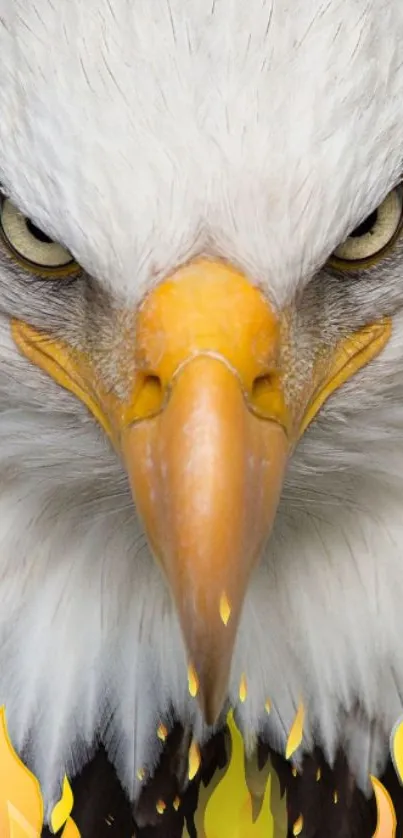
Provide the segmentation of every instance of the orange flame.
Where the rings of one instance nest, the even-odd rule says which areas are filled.
[[[220,616],[222,621],[225,626],[227,626],[231,615],[231,606],[227,596],[224,591],[220,600]]]
[[[81,838],[80,833],[76,825],[72,819],[68,818],[64,829],[61,838]]]
[[[168,736],[168,730],[166,726],[162,723],[160,723],[157,730],[157,735],[159,739],[164,743]]]
[[[293,835],[298,837],[301,833],[303,829],[304,824],[304,820],[302,815],[300,815],[297,820],[294,824],[293,829]]]
[[[25,767],[14,751],[8,735],[4,708],[0,709],[0,787],[1,791],[0,806],[0,835],[9,838],[14,834],[18,834],[27,838],[36,838],[40,834],[43,823],[43,804],[39,784],[35,777]]]
[[[26,768],[15,752],[9,737],[7,729],[5,710],[3,706],[0,710],[0,832],[1,838],[39,838],[43,828],[44,807],[39,783],[32,773]],[[73,806],[73,796],[67,777],[64,778],[61,800],[56,804],[51,815],[51,825],[54,832],[58,831],[64,826],[62,838],[80,838],[80,834],[74,822],[70,817]]]
[[[197,674],[192,664],[190,664],[188,668],[188,687],[190,695],[194,698],[197,696],[199,688],[199,682]]]
[[[393,804],[389,794],[380,781],[374,777],[370,777],[372,783],[375,795],[377,808],[377,826],[373,838],[395,838],[397,825],[396,816]]]

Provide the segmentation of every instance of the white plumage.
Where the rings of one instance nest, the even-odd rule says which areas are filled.
[[[131,305],[173,268],[199,253],[231,259],[280,307],[290,305],[348,233],[376,207],[400,178],[403,158],[403,7],[400,0],[334,0],[330,3],[251,0],[152,0],[49,3],[45,0],[0,0],[0,182],[15,204],[53,238],[68,247],[85,270],[110,293],[113,303]],[[138,792],[137,768],[155,764],[161,746],[153,732],[171,710],[202,733],[201,717],[186,690],[186,657],[170,596],[135,517],[124,471],[108,441],[85,407],[19,354],[10,335],[9,316],[29,316],[33,290],[25,294],[0,248],[0,703],[5,703],[11,735],[19,748],[30,742],[33,763],[50,806],[57,797],[63,771],[80,767],[99,732],[132,799]],[[366,301],[380,314],[393,313],[393,336],[383,353],[333,395],[294,453],[270,545],[248,591],[232,669],[230,696],[236,706],[241,672],[248,673],[248,701],[237,710],[244,730],[265,731],[274,747],[282,749],[301,696],[307,708],[304,746],[321,743],[331,759],[341,740],[360,785],[368,790],[368,772],[379,773],[387,756],[389,731],[403,711],[403,518],[403,303],[402,247],[400,243],[365,286]],[[54,292],[48,308],[51,322],[78,317],[79,300],[58,311]],[[269,696],[274,707],[269,717],[263,708]],[[42,289],[39,306],[46,306],[47,291]]]

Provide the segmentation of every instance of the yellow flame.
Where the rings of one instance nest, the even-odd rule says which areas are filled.
[[[265,705],[265,709],[268,714],[271,712],[271,701],[268,699],[267,698]]]
[[[137,772],[137,777],[140,782],[141,782],[144,780],[145,776],[145,771],[143,768],[139,768]]]
[[[371,775],[370,777],[375,794],[377,810],[377,826],[373,838],[395,838],[397,822],[393,804],[389,794],[381,782]]]
[[[63,782],[62,795],[61,799],[55,806],[51,815],[51,825],[54,833],[57,833],[66,822],[71,814],[73,807],[73,794],[67,778],[66,776]]]
[[[162,723],[159,724],[157,731],[157,735],[159,739],[163,742],[167,739],[168,733],[167,727]]]
[[[401,783],[403,783],[403,718],[400,718],[393,729],[391,737],[390,749],[392,758],[396,772]]]
[[[241,679],[239,691],[239,698],[242,703],[246,702],[247,694],[247,682],[245,674],[243,672]]]
[[[188,670],[188,686],[190,695],[194,698],[197,696],[199,688],[199,682],[196,671],[192,665],[189,665]]]
[[[201,757],[199,748],[196,742],[193,740],[190,747],[189,754],[189,767],[188,772],[189,780],[193,780],[197,773],[200,767],[201,761]]]
[[[303,830],[304,820],[302,815],[302,813],[294,824],[293,829],[293,835],[295,836],[299,836]]]
[[[316,780],[317,782],[321,780],[321,768],[318,768],[316,774]]]
[[[303,730],[305,715],[304,705],[301,702],[298,708],[296,716],[293,723],[288,737],[286,749],[286,757],[287,761],[291,757],[301,744],[303,736]]]
[[[233,712],[230,712],[227,719],[231,744],[231,753],[229,763],[224,771],[217,771],[215,777],[207,789],[201,786],[199,804],[195,819],[196,831],[199,838],[287,838],[285,798],[281,800],[281,794],[278,780],[270,765],[267,769],[267,776],[263,782],[259,808],[256,819],[253,815],[253,801],[251,792],[247,784],[245,750],[243,739],[234,721]],[[284,829],[280,832],[272,810],[276,805],[284,816],[282,825]],[[185,827],[183,838],[188,838],[188,833]],[[257,794],[257,787],[261,785],[255,782],[255,794]]]
[[[231,615],[231,607],[227,596],[224,591],[220,599],[220,616],[222,621],[225,626],[227,626]]]
[[[250,775],[243,740],[231,712],[228,716],[228,725],[231,743],[231,753],[229,763],[225,771],[217,771],[209,788],[201,790],[199,806],[195,818],[198,838],[286,838],[287,827],[285,798],[281,799],[279,781],[270,764],[261,772],[255,767]],[[8,735],[4,706],[0,711],[0,838],[38,838],[43,828],[43,801],[38,781],[24,765],[15,752]],[[396,838],[397,818],[390,795],[380,781],[371,776],[377,806],[377,826],[373,838]],[[61,798],[51,813],[51,828],[55,832],[63,828],[62,838],[80,838],[80,833],[71,816],[74,801],[70,785],[66,776],[63,782]],[[403,718],[395,726],[391,739],[391,752],[398,778],[403,782]],[[286,756],[290,758],[303,739],[304,709],[301,703],[288,738]],[[200,765],[200,752],[196,743],[192,742],[189,755],[189,778],[195,777]],[[304,822],[301,814],[292,827],[293,835],[298,836],[303,832]],[[161,722],[157,733],[164,742],[169,732]],[[164,800],[159,800],[155,808],[161,816],[167,808]],[[177,796],[172,805],[177,811],[181,802]],[[142,780],[146,773],[140,768],[137,774]],[[316,771],[316,780],[321,779],[321,768]],[[336,790],[333,799],[336,804],[339,798]],[[183,838],[189,838],[185,827]]]
[[[334,804],[337,804],[339,799],[338,793],[336,789],[333,794],[333,798]]]

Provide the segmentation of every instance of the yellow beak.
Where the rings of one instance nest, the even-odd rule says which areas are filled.
[[[276,423],[259,419],[248,410],[240,384],[235,374],[220,360],[201,356],[189,362],[179,373],[164,411],[154,418],[133,426],[123,434],[122,449],[138,510],[144,522],[153,551],[162,564],[173,593],[191,662],[199,683],[199,697],[207,722],[214,723],[225,697],[235,637],[243,600],[250,574],[260,554],[276,512],[288,450],[287,439],[282,428]]]
[[[248,580],[269,533],[277,507],[288,453],[287,416],[276,367],[279,345],[278,322],[260,293],[249,285],[243,276],[223,265],[201,263],[187,267],[154,291],[146,300],[136,323],[138,361],[145,377],[134,401],[132,421],[122,430],[121,447],[138,511],[146,528],[152,549],[163,568],[173,593],[190,660],[197,681],[199,699],[207,722],[214,723],[225,699],[234,642]]]
[[[135,317],[132,384],[126,400],[110,393],[96,380],[90,360],[19,322],[13,324],[13,337],[23,353],[83,400],[106,429],[122,457],[128,473],[137,510],[143,522],[152,550],[168,580],[175,602],[189,656],[194,686],[207,723],[214,723],[225,700],[235,638],[248,582],[271,530],[276,513],[289,454],[301,429],[305,428],[329,394],[383,347],[391,331],[388,323],[377,324],[354,336],[354,350],[348,355],[346,343],[312,380],[311,392],[296,425],[296,411],[288,404],[280,367],[283,335],[280,320],[262,294],[240,273],[222,263],[199,261],[184,267],[149,294]]]

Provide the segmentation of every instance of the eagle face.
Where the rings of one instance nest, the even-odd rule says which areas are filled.
[[[138,768],[154,765],[159,756],[158,723],[177,717],[203,739],[233,703],[243,730],[261,734],[280,750],[301,697],[307,708],[304,748],[320,742],[330,759],[342,742],[359,783],[382,767],[390,728],[402,710],[403,660],[397,639],[402,634],[401,523],[403,444],[402,194],[401,190],[403,9],[400,0],[330,4],[235,2],[99,2],[96,8],[71,0],[54,8],[44,0],[0,2],[0,168],[1,194],[0,279],[0,702],[6,704],[12,738],[32,762],[50,803],[66,770],[76,771],[102,738],[132,799],[139,793]],[[239,704],[240,677],[247,683],[247,701]]]

